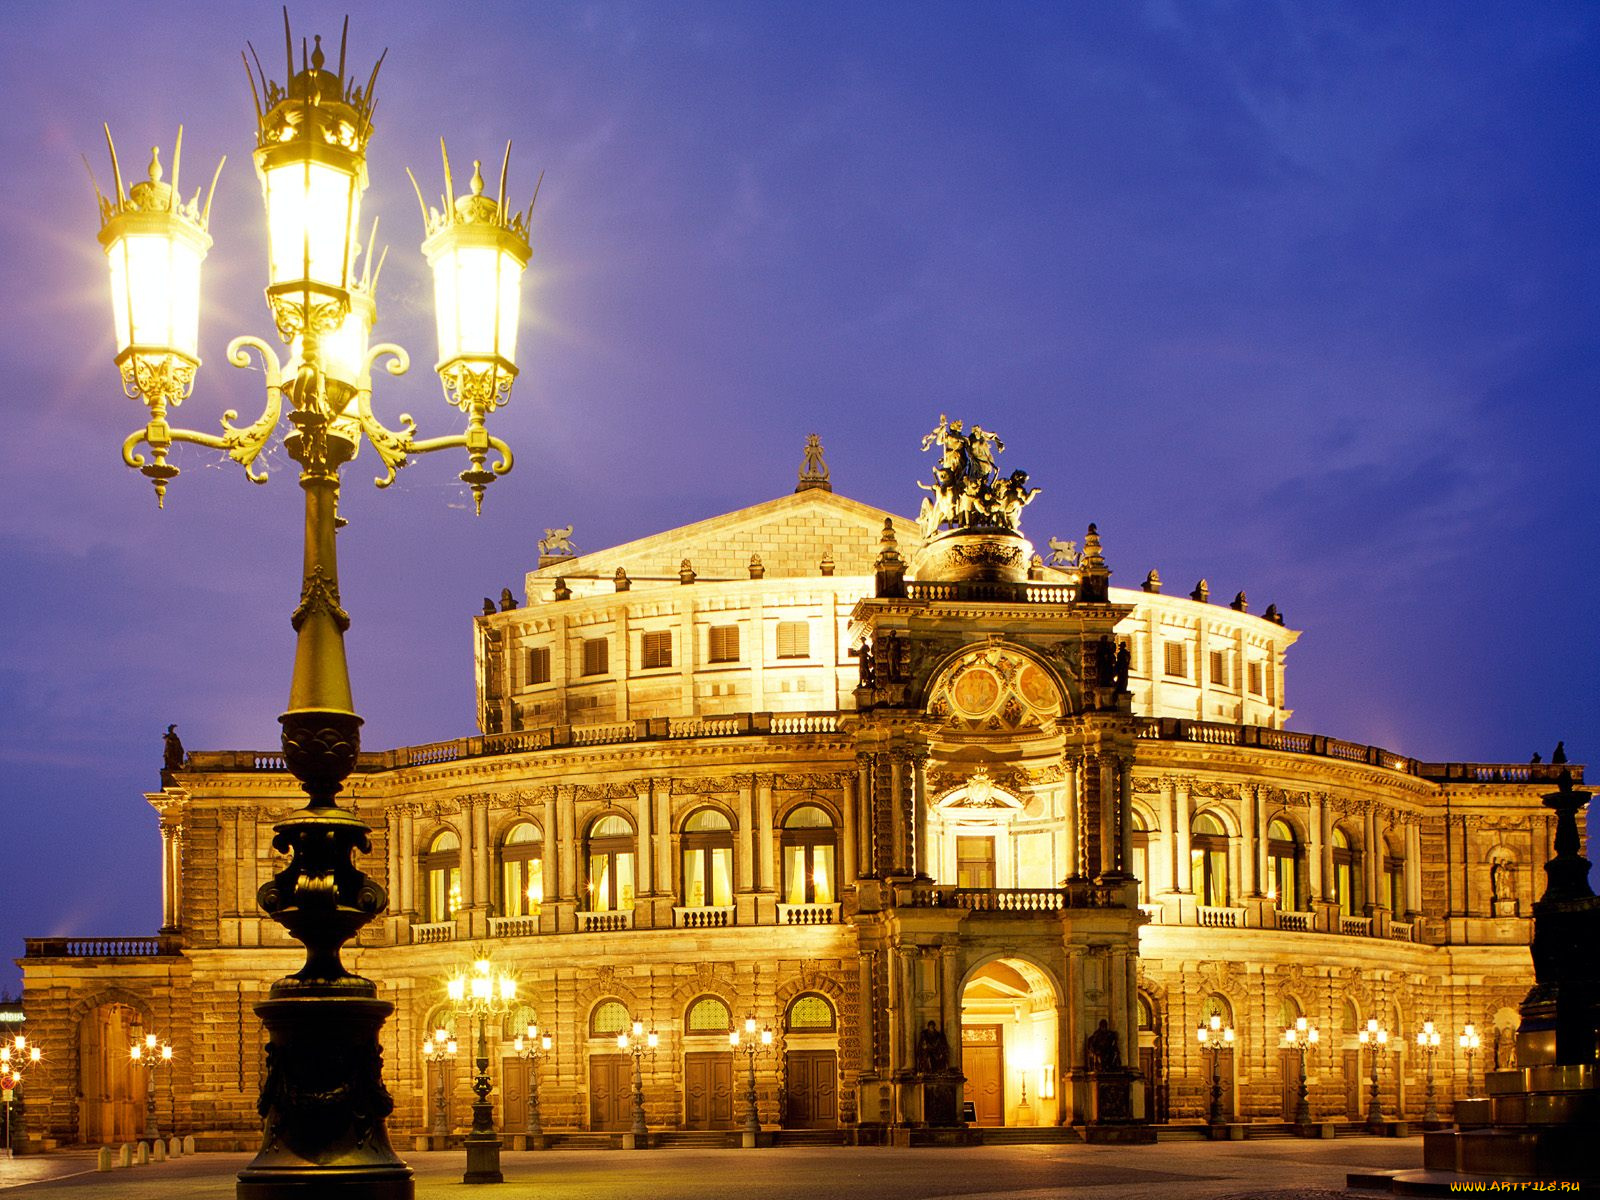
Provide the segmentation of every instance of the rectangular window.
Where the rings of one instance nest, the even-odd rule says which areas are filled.
[[[551,654],[549,646],[530,649],[528,657],[528,675],[527,682],[531,686],[550,682],[551,674]]]
[[[1210,682],[1214,685],[1227,687],[1229,682],[1228,677],[1228,666],[1227,655],[1225,651],[1218,650],[1210,652]]]
[[[609,670],[609,644],[607,638],[583,639],[583,675],[588,676],[607,674]]]
[[[809,624],[803,621],[780,621],[777,626],[777,658],[809,658]]]
[[[1164,674],[1169,677],[1176,678],[1187,678],[1187,662],[1186,647],[1183,642],[1164,642]]]
[[[982,889],[995,888],[995,843],[992,837],[973,837],[957,836],[956,841],[957,869],[957,887]]]
[[[1250,662],[1248,666],[1248,686],[1251,693],[1259,696],[1263,694],[1263,665],[1259,662]]]
[[[670,631],[645,632],[641,636],[641,666],[645,669],[672,667],[672,635]]]
[[[739,661],[739,629],[737,625],[714,626],[709,629],[709,661],[713,663],[735,662]]]

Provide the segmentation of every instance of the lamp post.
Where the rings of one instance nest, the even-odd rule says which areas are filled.
[[[447,982],[449,998],[477,1020],[476,1071],[473,1090],[477,1098],[473,1106],[473,1126],[465,1140],[468,1164],[462,1181],[469,1184],[503,1182],[500,1161],[501,1142],[494,1129],[492,1107],[488,1098],[492,1086],[488,1071],[489,1064],[486,1031],[487,1017],[505,1014],[516,998],[516,982],[509,974],[495,971],[489,959],[481,954],[474,962],[470,971],[458,973]]]
[[[1480,1036],[1477,1032],[1473,1023],[1466,1023],[1462,1034],[1458,1037],[1458,1043],[1465,1055],[1467,1062],[1467,1094],[1471,1096],[1473,1088],[1473,1080],[1474,1058],[1481,1044]]]
[[[736,1027],[729,1034],[729,1042],[732,1049],[746,1056],[748,1066],[746,1100],[747,1109],[743,1133],[744,1148],[756,1147],[761,1128],[758,1111],[755,1075],[755,1057],[773,1045],[773,1032],[769,1024],[758,1031],[756,1019],[753,1015],[745,1019],[742,1030]]]
[[[1219,1067],[1219,1058],[1223,1048],[1231,1048],[1235,1039],[1235,1030],[1230,1026],[1224,1026],[1220,1014],[1212,1013],[1208,1020],[1197,1027],[1197,1039],[1203,1051],[1209,1052],[1211,1061],[1211,1081],[1208,1123],[1214,1129],[1224,1124],[1221,1101],[1222,1090]]]
[[[1298,1074],[1297,1095],[1294,1122],[1297,1126],[1308,1126],[1311,1122],[1308,1098],[1306,1067],[1306,1056],[1309,1050],[1318,1045],[1320,1040],[1320,1031],[1304,1017],[1298,1017],[1294,1025],[1285,1029],[1283,1033],[1283,1045],[1298,1054]]]
[[[1358,1041],[1363,1048],[1371,1047],[1372,1055],[1370,1097],[1366,1121],[1370,1131],[1374,1133],[1382,1133],[1384,1118],[1379,1093],[1379,1058],[1388,1041],[1388,1031],[1380,1026],[1376,1018],[1369,1018],[1365,1029],[1359,1030]]]
[[[29,1045],[27,1038],[18,1032],[10,1044],[0,1045],[0,1095],[5,1105],[5,1142],[7,1157],[14,1157],[12,1138],[12,1115],[13,1093],[21,1084],[26,1069],[40,1062],[42,1055],[39,1047]]]
[[[530,1149],[543,1149],[542,1125],[540,1111],[538,1068],[540,1060],[552,1051],[553,1039],[549,1033],[541,1033],[537,1023],[528,1023],[525,1035],[518,1035],[513,1043],[514,1051],[529,1062],[528,1091],[526,1129]]]
[[[173,1047],[153,1033],[146,1033],[141,1040],[137,1039],[130,1045],[129,1054],[134,1065],[144,1069],[147,1079],[145,1137],[152,1140],[159,1137],[156,1108],[156,1070],[165,1067],[170,1073],[173,1057]]]
[[[1416,1045],[1426,1064],[1424,1127],[1436,1128],[1439,1124],[1436,1102],[1434,1069],[1435,1059],[1442,1041],[1440,1032],[1431,1019],[1425,1021],[1415,1037]]]
[[[435,1066],[436,1083],[432,1134],[441,1139],[439,1148],[443,1149],[443,1140],[449,1134],[444,1063],[454,1058],[459,1045],[444,1027],[438,1027],[431,1038],[424,1039],[422,1053],[425,1063]]]
[[[366,435],[383,469],[382,487],[415,455],[453,447],[466,450],[469,465],[460,475],[480,509],[484,488],[513,465],[507,444],[486,432],[486,417],[507,401],[514,378],[520,277],[531,253],[526,234],[532,211],[512,213],[506,202],[504,164],[498,193],[488,196],[476,165],[468,194],[457,197],[446,156],[443,210],[423,206],[426,256],[434,273],[440,375],[446,400],[467,418],[464,433],[419,440],[409,416],[393,431],[376,420],[371,404],[373,366],[382,361],[392,376],[409,368],[407,352],[392,344],[370,345],[379,262],[359,244],[361,198],[366,188],[376,66],[366,82],[345,75],[346,37],[341,37],[337,69],[329,70],[320,43],[296,62],[286,15],[287,83],[270,80],[257,59],[251,78],[257,122],[254,159],[267,210],[267,306],[288,353],[286,361],[253,335],[233,339],[226,356],[238,368],[259,359],[267,393],[262,415],[244,427],[224,413],[220,435],[173,428],[167,417],[190,395],[199,366],[200,269],[210,245],[210,199],[184,201],[180,189],[181,129],[168,185],[155,154],[145,180],[126,187],[108,129],[114,187],[97,197],[111,281],[117,364],[125,394],[147,406],[147,421],[123,442],[123,460],[153,481],[159,505],[178,470],[167,454],[180,440],[223,452],[260,483],[254,463],[275,432],[285,399],[290,407],[283,448],[298,465],[305,502],[302,590],[291,620],[297,639],[288,708],[280,717],[285,763],[307,794],[307,804],[277,823],[274,846],[289,863],[256,893],[259,906],[307,947],[305,966],[275,983],[256,1010],[268,1032],[267,1066],[261,1090],[263,1148],[239,1176],[239,1200],[354,1194],[366,1200],[411,1200],[411,1172],[390,1146],[385,1123],[394,1103],[382,1081],[379,1029],[394,1007],[340,961],[340,948],[387,906],[386,889],[354,866],[353,854],[370,850],[370,828],[335,800],[358,757],[361,719],[354,710],[343,640],[350,619],[341,604],[335,548],[340,471]]]
[[[653,1059],[659,1045],[659,1036],[653,1027],[646,1033],[642,1021],[632,1020],[631,1030],[618,1033],[616,1041],[619,1049],[631,1055],[633,1060],[632,1123],[629,1136],[632,1140],[632,1148],[646,1149],[648,1133],[644,1103],[644,1095],[642,1079],[642,1058],[648,1054]]]

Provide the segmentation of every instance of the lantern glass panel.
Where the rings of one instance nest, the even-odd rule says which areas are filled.
[[[193,240],[167,230],[127,230],[108,247],[108,258],[118,354],[133,346],[171,349],[197,359],[200,279],[204,248]]]
[[[441,364],[462,357],[480,359],[499,358],[515,364],[522,264],[515,255],[493,244],[473,244],[461,239],[435,258],[435,302]]]
[[[269,281],[271,285],[307,282],[329,288],[345,288],[356,240],[360,211],[360,191],[356,177],[333,166],[310,160],[291,160],[265,169],[263,185],[268,219]]]

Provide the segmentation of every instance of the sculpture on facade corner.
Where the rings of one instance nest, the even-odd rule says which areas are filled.
[[[554,556],[573,556],[576,552],[570,538],[574,526],[570,522],[567,526],[558,528],[546,528],[544,537],[538,541],[538,549],[541,555]]]
[[[925,538],[932,538],[944,525],[956,529],[979,528],[1019,531],[1021,511],[1038,496],[1040,488],[1028,486],[1028,473],[1017,469],[1008,476],[1000,476],[994,457],[1006,447],[996,434],[976,425],[965,431],[962,420],[951,421],[942,413],[938,424],[921,442],[924,451],[937,447],[940,454],[932,486],[918,481],[918,486],[931,495],[924,497],[917,520]]]
[[[831,476],[823,457],[824,451],[818,434],[812,433],[807,435],[804,451],[803,463],[800,471],[799,482],[803,484],[813,484],[827,482]]]
[[[1117,1032],[1109,1028],[1108,1021],[1103,1018],[1099,1022],[1098,1027],[1086,1040],[1086,1056],[1087,1068],[1090,1072],[1099,1073],[1120,1071],[1122,1067],[1121,1054]]]
[[[930,1019],[919,1035],[916,1056],[917,1070],[927,1073],[935,1073],[947,1070],[949,1065],[949,1047],[944,1033],[939,1027],[936,1021]]]
[[[182,768],[185,756],[185,750],[176,730],[176,724],[169,724],[163,739],[163,772],[172,772]]]

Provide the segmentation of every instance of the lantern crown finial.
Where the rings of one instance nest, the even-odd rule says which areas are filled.
[[[248,43],[249,56],[245,61],[256,105],[258,122],[258,146],[263,148],[300,140],[340,147],[361,155],[371,134],[376,80],[387,52],[380,55],[365,86],[345,77],[348,16],[342,29],[337,70],[327,71],[320,35],[314,36],[314,47],[308,57],[303,40],[299,67],[297,71],[287,9],[284,18],[287,83],[281,84],[269,78],[252,44]]]
[[[225,159],[220,160],[202,207],[199,188],[187,203],[178,191],[183,132],[179,126],[173,154],[173,171],[171,184],[165,182],[159,147],[153,146],[146,179],[126,185],[121,175],[118,156],[108,125],[103,125],[111,164],[113,195],[108,197],[94,184],[103,229],[119,216],[137,213],[165,213],[204,235],[208,225],[211,202]]]

